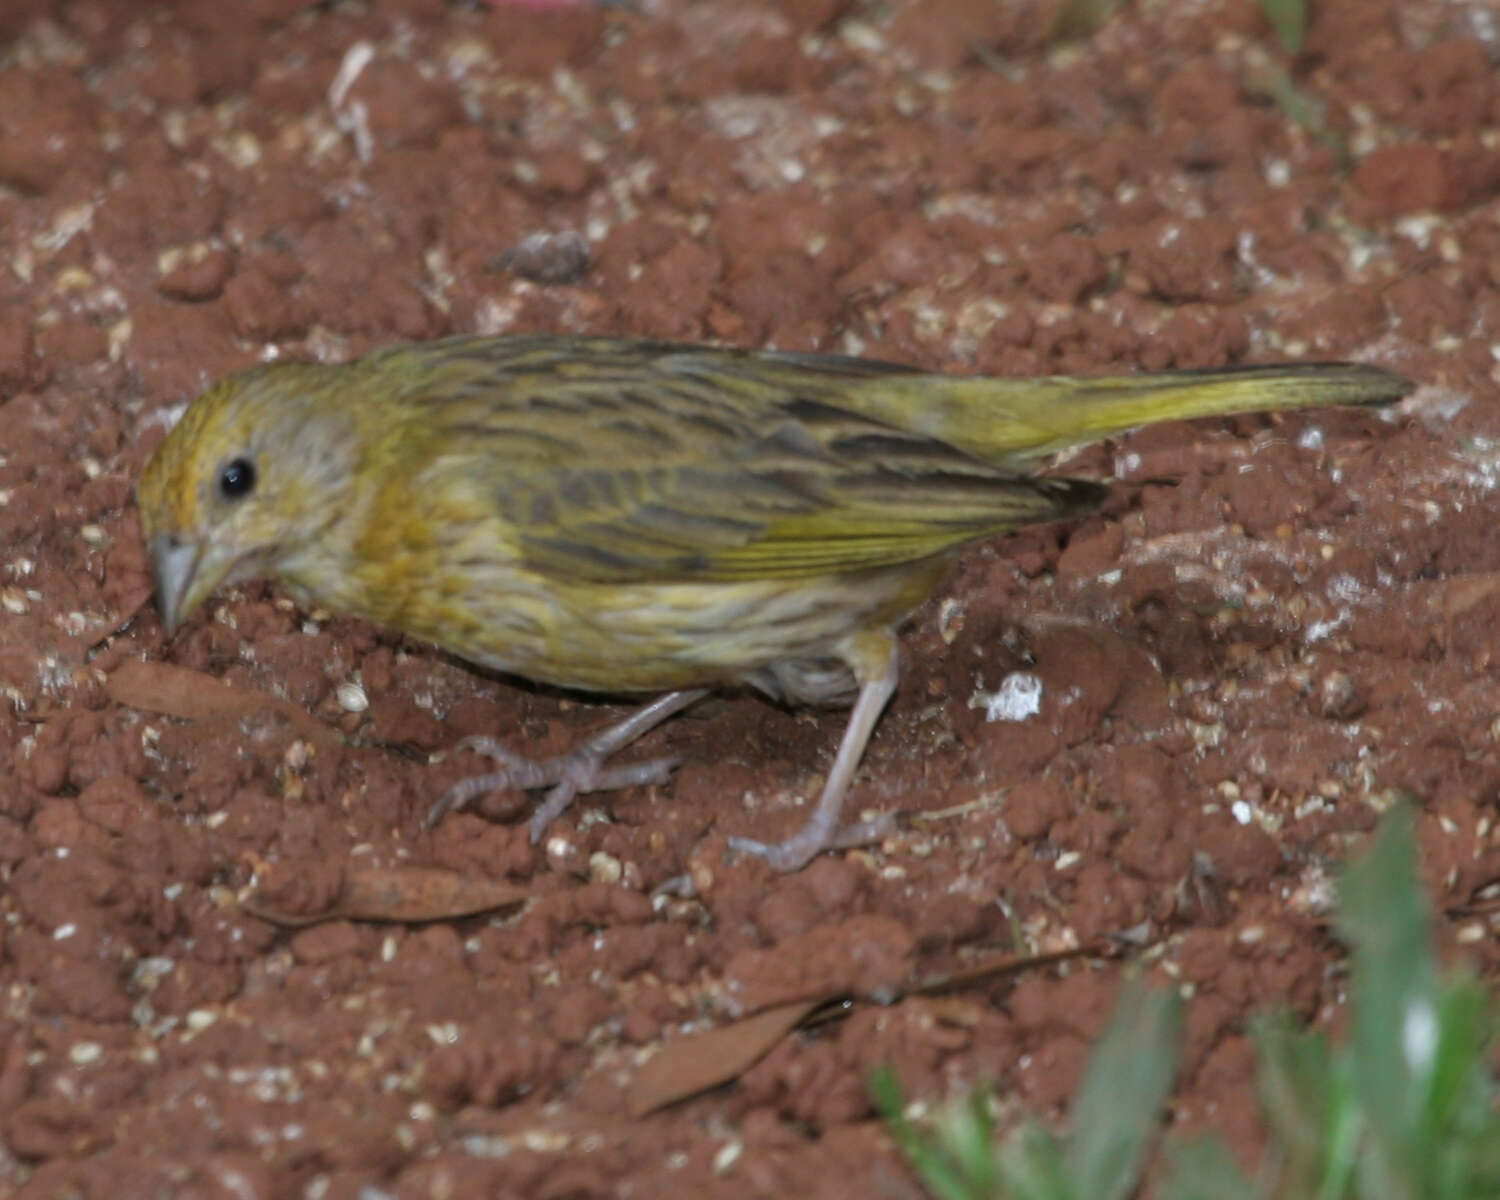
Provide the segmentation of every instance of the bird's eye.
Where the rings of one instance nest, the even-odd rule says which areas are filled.
[[[249,494],[254,488],[256,481],[256,472],[254,464],[248,458],[235,458],[222,467],[219,477],[218,484],[221,495],[227,500],[237,500]]]

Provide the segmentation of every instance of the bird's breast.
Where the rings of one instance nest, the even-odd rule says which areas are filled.
[[[786,581],[756,580],[610,584],[554,580],[513,570],[441,596],[428,613],[409,607],[397,626],[481,665],[558,686],[601,692],[650,692],[742,681],[757,684],[773,676],[790,699],[832,700],[847,690],[847,682],[832,679],[845,642],[862,631],[894,627],[924,598],[946,565],[940,561],[858,574]],[[800,680],[806,671],[766,673],[775,664],[813,663],[817,696],[780,678]]]

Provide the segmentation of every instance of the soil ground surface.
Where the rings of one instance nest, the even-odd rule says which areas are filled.
[[[1301,54],[1285,54],[1253,1],[1130,3],[1093,32],[1062,40],[1052,4],[987,0],[642,0],[625,8],[391,3],[8,1],[0,12],[0,1175],[0,1193],[29,1197],[918,1196],[918,1188],[872,1111],[864,1080],[885,1062],[925,1101],[994,1080],[1006,1105],[1058,1118],[1123,977],[1119,959],[1088,957],[927,996],[910,985],[1012,953],[1063,950],[1126,933],[1155,979],[1191,993],[1187,1049],[1169,1124],[1222,1129],[1247,1160],[1261,1144],[1245,1018],[1275,1000],[1322,1028],[1343,1024],[1343,953],[1328,931],[1331,869],[1398,795],[1415,796],[1440,944],[1496,979],[1500,761],[1500,391],[1500,27],[1486,2],[1318,0]],[[264,584],[228,591],[170,641],[154,613],[132,489],[144,462],[191,396],[220,374],[275,356],[341,360],[382,344],[467,331],[612,333],[859,353],[961,373],[1093,373],[1295,358],[1355,358],[1392,366],[1422,386],[1396,409],[1250,417],[1153,428],[1077,454],[1059,469],[1117,480],[1100,515],[971,547],[905,631],[903,680],[856,781],[853,806],[903,814],[898,834],[784,877],[726,852],[728,835],[778,836],[799,826],[846,719],[729,694],[653,732],[638,752],[684,759],[670,783],[586,799],[533,848],[520,794],[422,830],[428,805],[477,760],[428,757],[477,732],[553,753],[624,709],[487,676],[391,632],[294,605]],[[724,1087],[639,1116],[638,1073],[679,1044],[787,1000],[853,996],[847,1017],[787,1035]],[[994,698],[1022,671],[1041,681],[1041,712],[1011,720]],[[1288,81],[1319,124],[1292,120]]]

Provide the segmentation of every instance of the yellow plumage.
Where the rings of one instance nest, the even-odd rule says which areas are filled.
[[[796,867],[834,836],[840,798],[895,679],[894,629],[940,578],[950,551],[973,539],[1090,510],[1104,495],[1098,483],[1032,476],[1026,467],[1040,455],[1154,421],[1229,412],[1394,400],[1410,389],[1406,380],[1370,365],[1318,364],[1099,379],[998,380],[950,377],[861,360],[567,337],[461,338],[386,350],[345,366],[273,364],[221,381],[196,401],[147,466],[138,493],[167,627],[174,627],[223,583],[263,576],[280,580],[301,598],[404,630],[474,662],[560,686],[610,692],[679,692],[648,711],[652,724],[715,684],[747,682],[788,701],[821,702],[862,694],[811,831],[765,851],[777,866]],[[507,767],[481,784],[554,787],[541,819],[556,815],[575,791],[663,775],[602,765],[626,738],[594,739],[575,756],[523,768],[505,749],[483,745]]]

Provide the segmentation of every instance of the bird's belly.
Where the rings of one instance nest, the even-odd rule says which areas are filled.
[[[453,653],[486,666],[558,686],[605,692],[650,692],[744,680],[773,691],[788,691],[784,673],[770,674],[764,669],[774,664],[839,660],[843,643],[855,633],[894,626],[923,599],[946,565],[939,560],[877,571],[806,579],[614,584],[515,580],[485,596],[470,596],[462,602],[465,622],[441,621],[442,628],[420,632]],[[808,667],[832,697],[836,689],[826,670]]]

